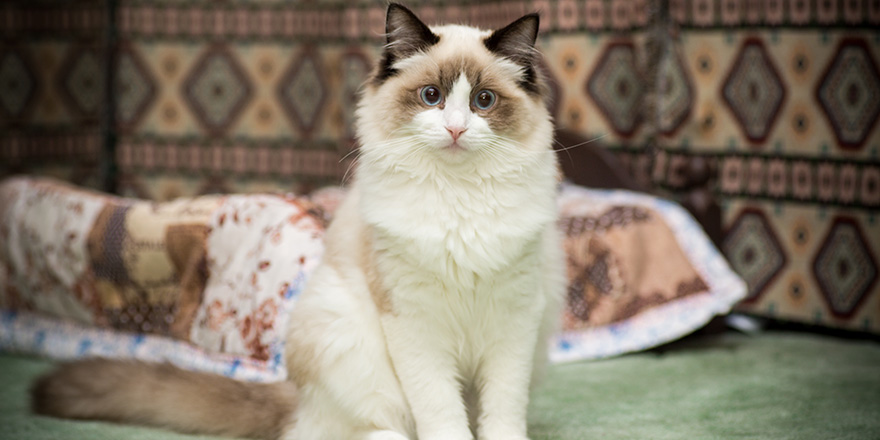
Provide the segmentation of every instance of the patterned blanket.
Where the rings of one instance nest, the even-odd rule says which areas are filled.
[[[184,366],[254,378],[265,375],[283,377],[283,337],[288,312],[307,275],[321,259],[324,221],[318,208],[304,198],[257,195],[209,196],[158,203],[122,198],[81,190],[54,181],[17,178],[0,185],[0,309],[5,309],[0,346],[64,358],[94,355],[117,356],[133,355],[156,360],[166,359]]]
[[[117,197],[79,189],[55,181],[20,177],[0,183],[0,348],[66,359],[97,355],[172,362],[186,368],[209,371],[247,380],[283,380],[283,338],[289,310],[322,255],[322,238],[326,221],[346,192],[330,187],[307,197],[271,195],[205,196],[159,203]],[[693,331],[717,313],[724,313],[745,294],[745,288],[687,214],[669,202],[630,193],[593,191],[565,186],[560,197],[569,282],[562,330],[552,343],[551,359],[559,361],[601,357],[649,347]]]

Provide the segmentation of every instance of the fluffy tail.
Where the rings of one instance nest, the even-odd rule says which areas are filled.
[[[291,416],[296,406],[296,390],[294,385],[288,382],[270,384],[245,383],[216,375],[185,371],[171,365],[101,359],[93,359],[64,364],[56,370],[40,378],[31,389],[33,412],[63,418],[104,420],[165,427],[182,432],[266,439],[277,439],[287,424],[293,420]]]

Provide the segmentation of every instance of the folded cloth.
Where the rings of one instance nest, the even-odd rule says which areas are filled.
[[[14,178],[0,184],[0,310],[0,347],[66,359],[86,356],[135,357],[173,362],[187,368],[196,368],[254,380],[283,380],[283,341],[288,313],[306,278],[322,257],[324,220],[319,210],[304,197],[253,195],[206,196],[160,203],[115,197],[76,188],[46,179]]]
[[[559,197],[560,223],[564,236],[569,284],[562,319],[562,329],[551,346],[550,360],[565,361],[599,358],[650,348],[681,337],[703,326],[715,316],[729,312],[732,306],[744,298],[747,292],[745,282],[732,271],[726,260],[713,245],[700,226],[684,208],[670,201],[648,195],[626,191],[593,190],[565,184]]]
[[[288,313],[322,255],[324,226],[346,193],[342,188],[325,188],[307,197],[272,195],[204,196],[159,203],[117,197],[80,189],[53,180],[18,177],[0,183],[0,349],[29,352],[60,359],[101,356],[171,362],[185,368],[217,373],[244,380],[269,381],[285,379],[284,342]],[[550,358],[555,361],[594,359],[647,348],[670,341],[698,328],[746,296],[745,284],[736,276],[693,219],[678,205],[655,197],[623,191],[598,191],[563,185],[559,202],[569,282],[561,318],[562,328],[550,343]]]

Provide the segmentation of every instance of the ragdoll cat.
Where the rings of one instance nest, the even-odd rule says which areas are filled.
[[[360,155],[355,180],[326,235],[326,254],[292,312],[285,349],[290,381],[278,384],[248,384],[213,375],[183,371],[169,365],[105,360],[76,361],[41,379],[33,389],[35,411],[60,417],[105,419],[164,426],[183,431],[296,440],[519,440],[526,439],[526,408],[535,365],[541,362],[564,289],[564,263],[555,225],[556,158],[552,148],[552,124],[545,106],[535,47],[539,16],[532,13],[493,33],[455,24],[429,28],[405,7],[391,3],[387,12],[387,46],[357,108]]]

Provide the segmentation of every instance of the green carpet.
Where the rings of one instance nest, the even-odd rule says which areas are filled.
[[[534,397],[530,413],[530,433],[532,440],[639,439],[859,439],[880,439],[880,344],[804,334],[768,332],[757,336],[730,334],[693,338],[662,350],[596,362],[561,365],[550,368],[546,381]],[[180,435],[158,430],[105,423],[64,421],[34,416],[28,413],[26,391],[32,378],[52,367],[50,362],[23,357],[0,355],[0,439],[102,439],[187,440],[215,438]]]

